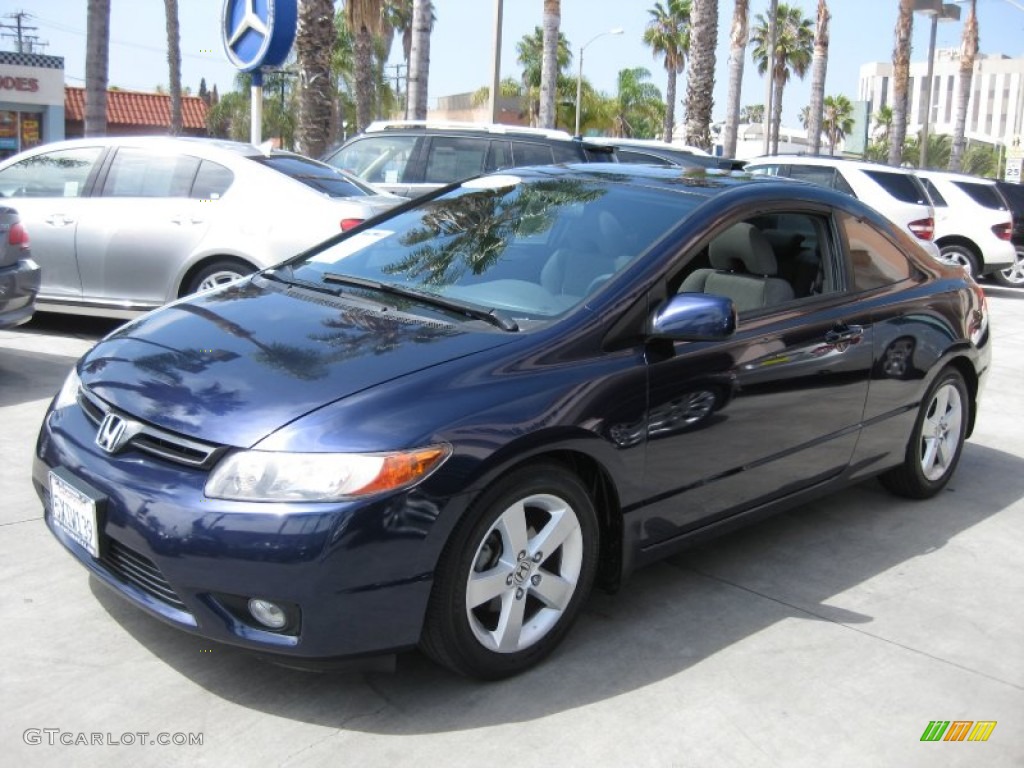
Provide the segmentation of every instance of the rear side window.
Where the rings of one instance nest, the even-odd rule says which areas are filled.
[[[488,156],[486,162],[486,171],[492,171],[511,167],[513,165],[511,145],[509,141],[505,140],[492,140],[490,143]]]
[[[192,186],[191,197],[195,199],[208,200],[218,200],[227,190],[235,179],[232,171],[216,162],[203,160]]]
[[[552,164],[553,158],[551,149],[547,145],[526,142],[512,141],[512,149],[515,166],[542,165],[547,165]]]
[[[483,172],[489,144],[487,140],[457,137],[434,137],[431,141],[425,174],[423,182],[444,184],[474,176]]]
[[[870,290],[902,281],[911,277],[916,272],[905,255],[886,237],[866,222],[849,216],[842,216],[842,225],[848,245],[851,262],[854,289],[859,291]]]
[[[554,158],[554,163],[572,163],[584,161],[576,145],[570,143],[560,144],[556,143],[551,146],[551,150]],[[610,160],[607,156],[604,160]]]
[[[349,172],[369,183],[396,184],[405,182],[406,169],[413,154],[418,138],[414,136],[374,136],[356,140],[343,147],[326,161],[333,166]]]
[[[103,186],[102,195],[106,197],[189,197],[193,181],[200,162],[198,158],[186,155],[154,154],[135,148],[121,148],[117,153],[111,165]]]
[[[991,184],[982,184],[960,181],[953,181],[952,183],[968,195],[973,200],[984,207],[995,210],[1006,210],[1006,207],[996,190],[995,185]]]
[[[877,183],[893,197],[901,202],[927,205],[928,201],[923,188],[915,177],[905,173],[895,173],[877,170],[864,170],[865,175]]]
[[[822,166],[810,166],[792,165],[790,169],[789,177],[795,179],[814,183],[820,186],[833,187],[835,175],[835,169]]]
[[[948,207],[948,203],[931,180],[927,178],[920,178],[931,200],[934,207]]]

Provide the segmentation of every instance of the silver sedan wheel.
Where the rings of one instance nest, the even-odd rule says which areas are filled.
[[[584,548],[580,522],[574,509],[563,499],[549,494],[535,494],[517,501],[502,512],[484,536],[477,550],[467,584],[465,606],[469,624],[476,639],[488,650],[500,653],[515,653],[533,645],[543,638],[555,627],[576,591],[581,572]]]
[[[921,471],[929,481],[936,481],[943,477],[955,461],[961,437],[963,411],[960,392],[952,383],[947,383],[936,390],[925,414],[921,430]]]
[[[234,282],[245,276],[241,273],[229,270],[221,270],[212,273],[204,278],[198,287],[197,291],[204,291]]]

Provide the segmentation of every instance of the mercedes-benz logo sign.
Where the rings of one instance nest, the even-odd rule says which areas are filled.
[[[279,66],[286,59],[294,40],[297,22],[297,0],[225,0],[222,16],[222,39],[227,57],[235,67],[242,71],[253,72],[264,66]]]

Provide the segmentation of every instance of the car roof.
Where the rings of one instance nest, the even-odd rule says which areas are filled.
[[[404,131],[416,134],[433,133],[478,135],[482,134],[523,138],[544,139],[560,142],[581,142],[586,145],[599,146],[611,146],[601,137],[574,137],[564,130],[535,128],[534,127],[489,123],[475,123],[463,121],[415,120],[381,120],[372,122],[366,127],[361,135],[365,136],[384,133],[399,133]]]
[[[852,168],[860,170],[873,170],[911,175],[916,170],[901,167],[891,166],[884,163],[829,156],[797,154],[779,154],[760,156],[747,160],[747,166],[755,166],[768,163],[795,164]]]

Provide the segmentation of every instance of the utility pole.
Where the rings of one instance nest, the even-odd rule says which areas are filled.
[[[403,78],[406,83],[406,87],[405,91],[407,94],[408,84],[408,64],[400,63],[385,66],[386,71],[388,69],[394,70],[393,76],[395,84],[396,95],[400,96],[404,93],[401,84]],[[403,99],[405,106],[405,118],[408,119],[408,98]],[[404,74],[401,73],[403,68],[406,70]]]
[[[11,24],[0,23],[0,29],[9,30],[14,30],[13,34],[6,32],[2,33],[2,37],[11,38],[16,40],[17,52],[22,53],[31,52],[33,48],[33,42],[38,41],[38,37],[29,37],[26,33],[36,31],[38,27],[25,25],[24,21],[33,18],[30,14],[24,11],[18,11],[18,12],[5,15],[5,18],[14,19],[15,23]]]

